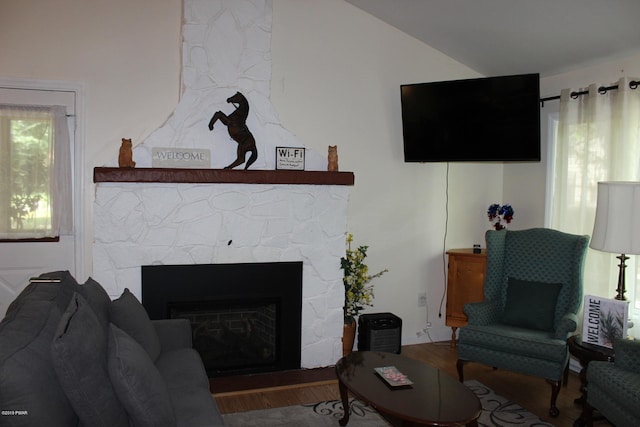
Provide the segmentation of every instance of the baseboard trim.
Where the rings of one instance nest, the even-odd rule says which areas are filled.
[[[210,392],[216,396],[249,393],[255,392],[257,390],[262,391],[320,385],[337,381],[334,367],[323,367],[325,368],[304,369],[255,374],[212,378],[209,379]]]

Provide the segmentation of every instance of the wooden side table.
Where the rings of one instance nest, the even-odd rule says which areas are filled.
[[[581,396],[573,401],[583,406],[586,404],[588,383],[587,385],[587,372],[588,364],[592,361],[604,361],[613,362],[615,355],[613,349],[608,348],[582,342],[581,336],[575,335],[568,338],[567,343],[570,354],[576,358],[580,363],[582,368],[579,375],[581,383],[580,388]],[[585,421],[582,416],[574,422],[574,426],[585,426]]]
[[[468,321],[467,316],[463,313],[463,308],[466,303],[473,302],[482,301],[484,297],[483,293],[486,265],[486,249],[483,249],[480,254],[473,253],[473,249],[468,248],[464,249],[453,249],[446,252],[448,256],[448,268],[447,291],[446,314],[445,324],[452,328],[451,346],[456,347],[456,338],[455,334],[458,327],[466,325]]]

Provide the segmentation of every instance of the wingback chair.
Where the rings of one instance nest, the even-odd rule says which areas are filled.
[[[545,228],[536,228],[519,231],[502,230],[498,231],[491,230],[486,233],[487,263],[484,287],[484,301],[466,304],[464,310],[468,318],[468,324],[459,330],[457,369],[460,381],[464,381],[463,367],[466,362],[478,362],[489,366],[544,378],[552,385],[549,415],[556,417],[559,413],[556,402],[564,374],[565,383],[569,356],[566,340],[576,330],[578,319],[577,313],[581,305],[583,294],[583,266],[589,237],[569,234]]]
[[[594,407],[612,423],[619,427],[640,425],[640,341],[635,341],[623,339],[614,340],[613,348],[615,353],[615,362],[593,361],[589,363],[587,371],[587,403],[584,407],[582,419],[586,421],[588,427],[593,425],[592,415]]]

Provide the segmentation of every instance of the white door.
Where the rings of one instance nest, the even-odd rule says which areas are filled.
[[[30,278],[45,272],[60,270],[69,270],[72,274],[76,275],[76,267],[75,240],[73,235],[69,236],[60,236],[60,242],[20,242],[0,243],[0,319],[4,317],[8,306],[27,285]],[[72,90],[47,90],[26,88],[18,89],[10,88],[0,82],[0,103],[9,104],[44,105],[66,105],[69,117],[69,131],[72,156],[74,155],[76,101],[76,93]],[[77,203],[76,192],[72,190],[74,197],[74,204]],[[75,217],[73,222],[77,224]]]

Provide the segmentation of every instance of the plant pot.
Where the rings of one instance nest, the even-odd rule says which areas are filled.
[[[343,356],[347,356],[352,352],[355,340],[356,328],[356,323],[354,319],[351,323],[345,323],[343,327],[343,335],[342,339],[343,347]]]

